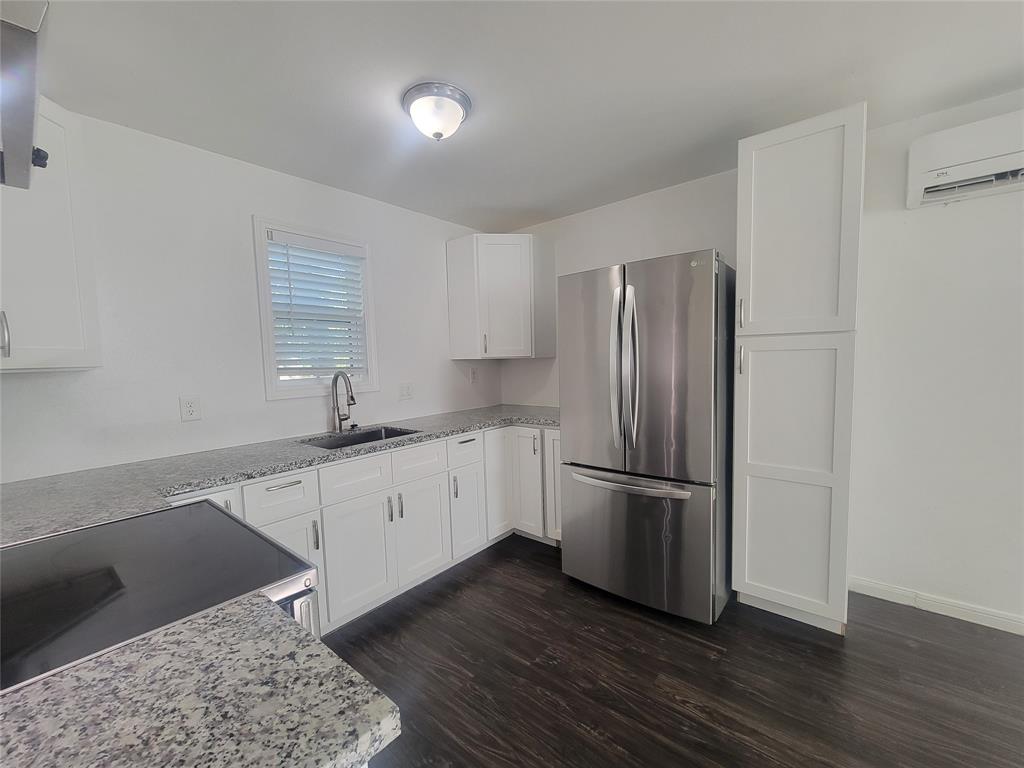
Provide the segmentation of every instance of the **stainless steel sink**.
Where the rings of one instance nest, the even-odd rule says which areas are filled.
[[[418,431],[385,426],[362,430],[354,430],[308,441],[306,444],[325,449],[332,450],[413,434]]]

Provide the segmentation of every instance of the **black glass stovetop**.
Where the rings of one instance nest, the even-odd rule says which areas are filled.
[[[311,566],[208,501],[198,502],[7,547],[0,551],[0,688],[7,688],[216,605],[310,570]]]

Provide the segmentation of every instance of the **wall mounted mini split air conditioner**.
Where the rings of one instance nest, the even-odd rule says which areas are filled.
[[[934,204],[954,202],[968,198],[1024,190],[1024,109],[924,136],[913,141],[909,150],[907,208],[915,208]]]

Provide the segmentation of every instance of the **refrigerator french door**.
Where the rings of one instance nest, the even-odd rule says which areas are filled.
[[[633,262],[560,277],[558,298],[562,473],[563,569],[569,575],[649,606],[709,623],[716,619],[728,597],[726,554],[728,498],[728,455],[725,445],[729,432],[733,271],[711,250]]]

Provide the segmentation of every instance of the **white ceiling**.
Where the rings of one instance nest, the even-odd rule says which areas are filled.
[[[877,126],[1024,86],[1024,3],[793,3],[557,3],[51,2],[41,38],[40,84],[43,94],[74,110],[484,230],[507,231],[735,167],[736,139],[865,98],[869,105],[869,122]],[[437,145],[419,134],[399,106],[405,87],[424,79],[450,80],[470,93],[475,110],[457,135]]]

